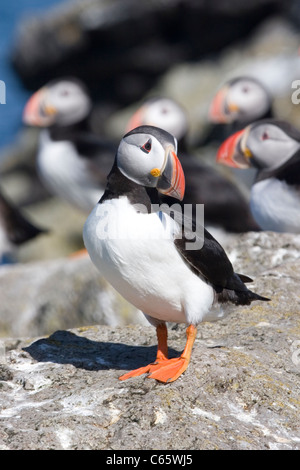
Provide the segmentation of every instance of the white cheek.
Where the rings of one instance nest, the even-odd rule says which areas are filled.
[[[234,89],[231,93],[229,99],[229,103],[231,102],[235,104],[239,107],[241,114],[246,114],[249,119],[258,117],[267,111],[268,101],[263,90],[256,88],[252,88],[246,93],[239,89]]]
[[[138,177],[144,170],[144,161],[140,158],[141,150],[134,146],[130,146],[120,145],[118,152],[117,163],[120,170],[128,177],[132,179]]]
[[[268,168],[276,168],[280,166],[290,159],[296,152],[299,148],[299,144],[293,140],[286,141],[272,140],[271,139],[264,141],[258,141],[256,145],[253,146],[253,152],[257,160],[263,167]]]
[[[151,152],[148,155],[148,160],[149,170],[150,172],[153,168],[157,168],[161,170],[164,164],[164,155],[162,155],[162,153],[161,148],[156,148],[158,147],[154,145],[152,148]]]
[[[157,178],[151,175],[151,171],[156,168],[160,170],[164,169],[165,151],[161,144],[153,135],[147,134],[134,134],[128,136],[121,141],[117,154],[117,164],[122,173],[128,178],[137,183],[142,185],[152,187],[157,185]],[[141,148],[151,139],[151,149],[148,153]]]
[[[145,176],[145,175],[149,174],[152,168],[151,163],[151,159],[150,155],[146,153],[139,148],[135,148],[135,149],[131,156],[132,157],[131,162],[131,167],[133,172],[141,177]]]
[[[263,112],[263,111],[267,106],[267,101],[265,97],[262,93],[249,93],[249,94],[245,100],[245,107],[253,112],[253,113],[258,114]]]
[[[139,147],[133,146],[128,146],[127,148],[121,147],[118,152],[117,164],[122,173],[128,178],[137,183],[152,186],[152,178],[150,171],[155,167],[161,168],[162,165],[158,166],[156,163],[158,160],[156,153],[152,151],[148,154],[142,151]]]

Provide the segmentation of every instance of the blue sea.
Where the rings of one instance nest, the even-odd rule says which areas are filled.
[[[24,105],[30,94],[23,86],[10,64],[10,56],[18,25],[21,20],[45,12],[52,7],[58,4],[64,3],[65,0],[11,0],[0,2],[0,99],[0,155],[2,149],[8,145],[12,144],[22,126],[22,114]],[[5,87],[5,104],[3,104],[3,95]]]

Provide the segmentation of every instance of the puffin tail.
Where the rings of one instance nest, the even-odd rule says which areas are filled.
[[[245,289],[241,290],[236,290],[226,289],[226,288],[217,294],[217,298],[220,303],[225,303],[230,302],[236,305],[250,305],[254,301],[268,301],[272,300],[255,293],[245,287]]]
[[[271,301],[271,299],[261,296],[260,295],[255,293],[251,291],[250,291],[253,297],[252,301],[253,300],[266,301]]]

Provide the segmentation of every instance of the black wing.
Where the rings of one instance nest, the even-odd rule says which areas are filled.
[[[15,245],[19,245],[30,240],[43,233],[47,233],[47,230],[38,227],[33,224],[27,219],[22,214],[14,205],[7,200],[1,192],[0,194],[0,218],[4,227],[5,227],[9,241]]]
[[[184,260],[195,273],[212,285],[216,293],[219,302],[225,302],[230,301],[237,305],[248,305],[254,300],[270,300],[251,291],[246,287],[245,282],[249,282],[253,281],[249,277],[235,273],[233,267],[224,250],[214,237],[204,228],[196,230],[196,226],[194,223],[192,232],[188,232],[183,224],[181,238],[177,238],[174,243],[180,254]],[[195,250],[187,249],[188,244],[191,242],[193,236],[201,238],[201,232],[203,235],[203,244],[202,248]]]

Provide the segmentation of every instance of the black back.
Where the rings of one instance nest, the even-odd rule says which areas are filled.
[[[221,174],[214,168],[202,163],[194,156],[186,153],[179,152],[181,164],[185,175],[186,185],[184,198],[180,205],[189,204],[204,204],[205,208],[205,224],[222,227],[227,231],[235,233],[241,233],[260,230],[253,218],[249,208],[249,205],[244,196],[235,184]],[[164,201],[172,205],[172,198],[165,196]]]

